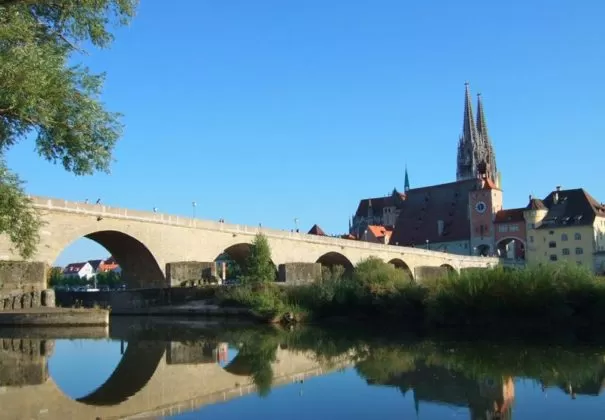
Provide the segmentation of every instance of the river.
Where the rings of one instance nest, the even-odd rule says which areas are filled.
[[[518,339],[481,341],[378,333],[361,329],[279,328],[190,320],[135,318],[117,320],[108,328],[18,330],[0,329],[0,419],[81,419],[156,418],[192,419],[217,418],[223,420],[249,418],[272,419],[457,419],[598,419],[605,418],[605,398],[601,392],[605,379],[605,345],[566,341],[532,342]]]

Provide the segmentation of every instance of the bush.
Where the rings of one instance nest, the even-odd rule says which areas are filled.
[[[274,265],[271,259],[271,249],[265,236],[259,233],[257,234],[251,247],[250,253],[246,261],[244,268],[244,275],[241,277],[242,283],[254,284],[263,283],[271,283],[275,281],[276,277],[276,273]]]

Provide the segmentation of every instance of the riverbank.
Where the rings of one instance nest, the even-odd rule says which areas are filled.
[[[285,316],[288,322],[324,322],[338,319],[350,321],[381,322],[427,329],[464,329],[493,331],[504,330],[534,332],[548,332],[554,328],[593,329],[605,326],[605,280],[576,265],[552,265],[511,270],[500,268],[489,270],[472,270],[426,281],[421,284],[411,281],[404,272],[377,259],[369,259],[358,264],[352,275],[348,276],[338,269],[328,272],[313,285],[282,287],[265,283],[254,283],[222,290],[216,296],[223,306],[241,306],[263,315],[268,321],[284,320]]]
[[[41,307],[0,312],[0,326],[23,327],[72,327],[109,326],[109,310],[100,309],[52,308]]]

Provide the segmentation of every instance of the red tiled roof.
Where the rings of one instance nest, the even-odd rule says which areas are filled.
[[[401,210],[389,243],[405,246],[424,244],[427,239],[432,243],[468,240],[470,236],[470,227],[468,218],[469,198],[469,193],[477,189],[480,184],[478,179],[470,179],[461,181],[408,190],[405,200],[401,206]],[[439,236],[438,225],[439,220],[443,221],[443,233]]]
[[[501,210],[496,213],[494,222],[497,223],[511,222],[515,222],[524,221],[523,213],[525,210],[525,208],[518,208],[512,209]]]
[[[392,232],[392,228],[390,227],[383,226],[379,225],[368,225],[368,228],[376,238],[387,237],[387,238],[391,236]]]
[[[344,239],[355,240],[357,239],[354,235],[350,234],[345,234],[340,236],[342,237],[340,238]]]
[[[308,234],[316,235],[321,236],[327,236],[323,230],[316,224],[314,224],[312,228],[309,230]]]

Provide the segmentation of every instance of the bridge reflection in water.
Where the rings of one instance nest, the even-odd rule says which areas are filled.
[[[244,366],[237,356],[223,368],[214,355],[223,353],[226,343],[187,343],[152,341],[130,341],[120,362],[110,377],[96,390],[82,398],[72,399],[62,391],[48,374],[47,359],[52,354],[53,340],[16,339],[1,339],[0,362],[0,419],[25,418],[29,419],[122,418],[136,415],[153,416],[171,415],[245,395],[257,391],[249,369]],[[316,361],[313,354],[308,352],[296,352],[278,348],[275,361],[271,365],[273,376],[272,385],[276,386],[323,374],[339,366],[324,367]]]
[[[473,420],[512,419],[515,391],[513,376],[533,378],[547,387],[558,387],[574,398],[576,394],[599,395],[605,382],[605,364],[602,348],[588,348],[570,352],[560,349],[501,347],[496,352],[491,345],[486,349],[460,347],[454,352],[448,343],[443,347],[430,341],[392,344],[366,342],[314,332],[305,336],[305,331],[279,334],[274,331],[238,330],[217,333],[194,331],[176,333],[172,325],[169,336],[180,341],[168,341],[165,334],[152,330],[129,333],[113,331],[112,337],[127,340],[128,346],[116,368],[103,384],[84,397],[73,399],[64,393],[48,373],[47,360],[53,353],[54,341],[51,333],[29,339],[9,337],[0,339],[0,419],[105,419],[162,417],[190,411],[252,393],[334,371],[354,364],[358,375],[371,386],[386,386],[398,388],[404,395],[413,391],[413,401],[422,418],[422,404],[436,404],[469,408],[468,418]],[[233,360],[226,361],[227,342],[235,344],[239,350]],[[107,329],[89,332],[87,338],[107,338]],[[543,366],[536,366],[536,361],[541,361]]]

